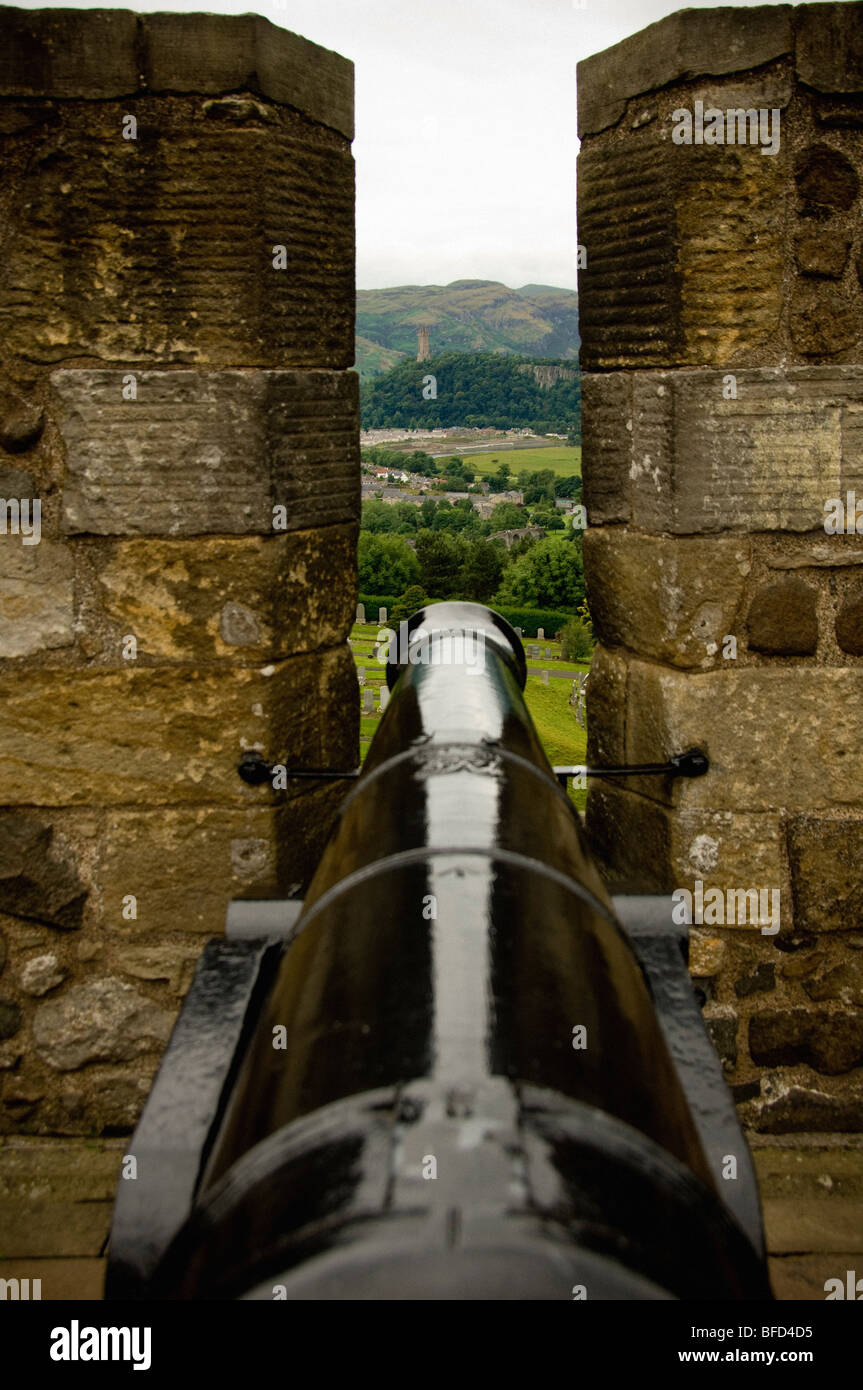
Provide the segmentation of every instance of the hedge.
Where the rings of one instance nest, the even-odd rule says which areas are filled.
[[[496,607],[493,603],[491,606],[514,627],[521,628],[524,638],[536,639],[538,627],[542,627],[548,640],[553,639],[555,635],[573,615],[558,611],[527,608]]]
[[[395,607],[399,600],[399,596],[385,596],[369,595],[360,593],[357,601],[365,605],[367,623],[377,623],[379,607],[385,607],[388,613]]]

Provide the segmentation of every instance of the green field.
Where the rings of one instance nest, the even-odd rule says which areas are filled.
[[[507,462],[514,478],[521,470],[536,471],[549,469],[559,476],[581,475],[581,447],[560,445],[546,448],[489,450],[481,453],[456,453],[450,456],[437,457],[435,461],[439,469],[443,469],[447,457],[457,457],[478,474],[486,475],[494,473],[503,462]]]
[[[586,733],[581,729],[569,704],[571,680],[551,677],[547,686],[543,684],[539,672],[543,669],[566,672],[569,676],[589,670],[588,664],[561,662],[558,658],[559,644],[549,642],[541,644],[543,653],[547,646],[554,654],[551,659],[529,660],[525,700],[546,754],[552,765],[583,764],[586,756]],[[375,707],[377,712],[379,700],[378,689],[384,680],[384,667],[375,660],[373,653],[374,641],[378,630],[377,625],[354,626],[351,636],[355,665],[364,667],[366,684],[375,687]],[[379,721],[377,713],[360,717],[360,757],[364,760]],[[573,789],[570,781],[570,796],[577,808],[583,812],[586,801],[586,789]]]

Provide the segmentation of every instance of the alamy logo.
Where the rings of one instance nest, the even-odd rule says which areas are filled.
[[[52,1329],[51,1336],[50,1358],[56,1361],[132,1361],[134,1370],[149,1370],[151,1363],[151,1328],[144,1328],[80,1326],[78,1320],[73,1319],[69,1328],[59,1326]]]
[[[465,665],[468,675],[476,674],[485,668],[485,635],[482,631],[474,632],[429,633],[422,631],[409,635],[407,621],[402,621],[397,634],[393,628],[382,627],[377,634],[375,656],[381,664],[392,663],[415,665]]]
[[[826,534],[863,534],[863,498],[858,503],[854,489],[846,493],[845,503],[841,497],[827,499],[824,504],[824,530]]]
[[[673,122],[672,137],[675,144],[698,145],[760,145],[762,155],[776,155],[780,145],[780,109],[731,108],[725,111],[714,107],[705,108],[703,101],[694,101],[694,112],[682,107],[672,113]]]
[[[709,888],[705,894],[703,881],[696,879],[693,893],[683,887],[672,892],[672,921],[678,925],[743,925],[747,923],[760,926],[762,935],[776,935],[780,927],[780,889],[730,888],[723,892],[719,887]]]
[[[0,1278],[0,1300],[22,1301],[41,1300],[41,1279],[32,1279],[32,1293],[30,1279],[26,1278],[19,1281],[17,1278],[5,1279]]]
[[[863,1278],[858,1280],[855,1271],[847,1270],[844,1284],[839,1277],[828,1279],[824,1285],[826,1301],[839,1300],[863,1301]]]
[[[41,500],[25,498],[19,499],[8,499],[0,498],[0,535],[10,534],[21,535],[23,545],[38,545],[41,538]]]

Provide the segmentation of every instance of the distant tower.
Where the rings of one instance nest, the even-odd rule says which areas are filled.
[[[429,328],[425,326],[418,328],[418,351],[417,360],[419,364],[430,358],[429,337]]]

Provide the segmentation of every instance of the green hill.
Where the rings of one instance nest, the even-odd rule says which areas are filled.
[[[429,328],[431,354],[450,352],[492,352],[569,361],[576,358],[580,341],[578,331],[578,297],[576,291],[541,285],[527,285],[514,290],[498,282],[482,280],[458,280],[446,286],[406,286],[357,292],[356,345],[356,366],[364,379],[393,364],[382,359],[381,350],[415,361],[417,353],[417,330],[421,325]]]
[[[450,352],[436,355],[421,364],[406,359],[386,373],[365,382],[361,389],[362,428],[494,427],[498,429],[529,428],[539,433],[577,433],[580,427],[580,379],[576,363],[539,361],[503,354]],[[423,399],[423,378],[434,375],[438,394],[435,399]]]

